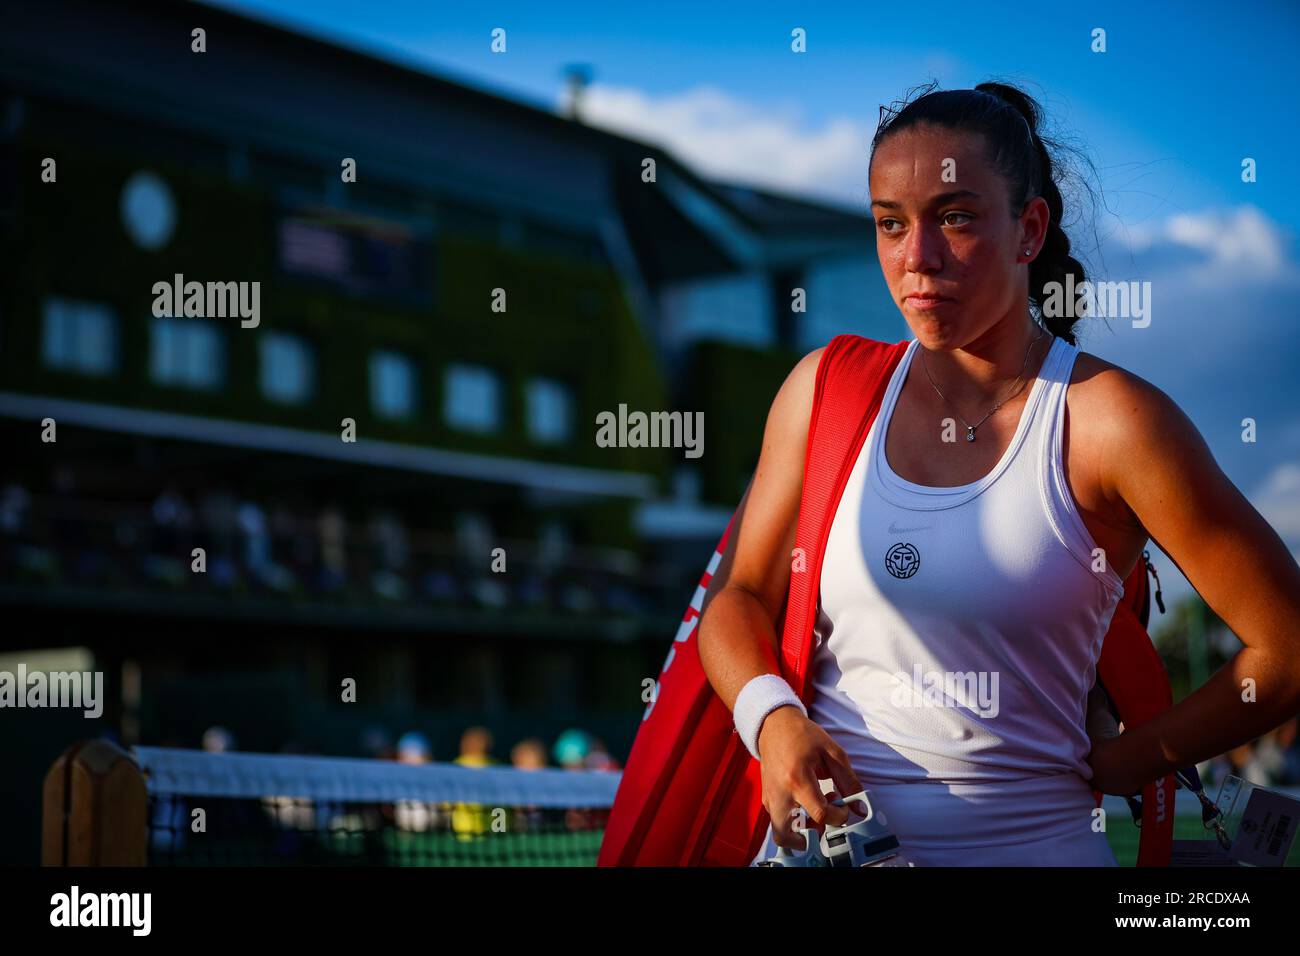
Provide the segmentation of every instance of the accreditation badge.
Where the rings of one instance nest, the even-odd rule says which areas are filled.
[[[1194,791],[1202,805],[1202,818],[1205,829],[1213,834],[1213,839],[1174,841],[1170,866],[1252,866],[1279,867],[1285,865],[1295,842],[1296,824],[1300,819],[1300,800],[1294,795],[1251,783],[1237,776],[1229,776],[1224,781],[1216,798],[1212,802],[1200,791]]]

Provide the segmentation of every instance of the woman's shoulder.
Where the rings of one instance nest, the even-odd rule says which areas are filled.
[[[1148,443],[1155,437],[1168,437],[1190,426],[1185,414],[1165,392],[1139,375],[1089,352],[1079,350],[1074,364],[1067,396],[1072,431],[1085,430],[1121,452],[1138,444]]]
[[[778,406],[788,412],[797,412],[809,410],[812,404],[817,374],[823,357],[834,343],[828,343],[806,353],[791,369],[777,394],[773,404],[773,411],[777,410]]]
[[[851,367],[837,364],[854,355],[863,359],[864,354],[877,350],[884,351],[905,346],[905,342],[889,343],[853,334],[839,334],[823,345],[808,351],[791,369],[772,402],[769,418],[783,420],[791,434],[800,433],[806,434],[816,391],[818,376],[824,363],[829,363],[827,374],[835,374],[834,369]],[[852,363],[852,367],[860,368],[860,364]]]
[[[1089,402],[1121,411],[1133,411],[1149,407],[1162,401],[1169,401],[1168,396],[1152,383],[1132,372],[1092,353],[1079,349],[1071,374],[1070,393]]]

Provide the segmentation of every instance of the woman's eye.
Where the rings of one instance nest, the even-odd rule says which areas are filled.
[[[877,225],[880,230],[886,232],[887,234],[891,232],[889,225],[897,223],[897,220],[889,219],[881,219],[877,221]]]
[[[965,221],[968,221],[974,217],[967,214],[958,212],[950,212],[944,215],[944,223],[952,225],[963,225]],[[954,217],[963,220],[963,222],[955,222],[957,223],[948,222]]]

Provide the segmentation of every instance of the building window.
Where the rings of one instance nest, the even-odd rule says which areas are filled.
[[[158,384],[204,390],[215,390],[223,384],[225,376],[225,342],[220,328],[207,319],[171,317],[157,317],[152,322],[150,365],[152,379]]]
[[[175,204],[170,190],[164,181],[153,172],[141,171],[131,176],[124,186],[121,198],[121,214],[124,228],[133,241],[142,248],[152,250],[160,248],[168,242],[173,234],[176,220]]]
[[[314,356],[310,345],[299,336],[281,332],[267,332],[260,337],[260,385],[263,395],[273,401],[284,404],[303,404],[311,398],[314,390]]]
[[[376,350],[370,357],[370,383],[371,405],[376,414],[385,418],[409,418],[414,416],[416,408],[416,376],[414,363],[410,358],[397,352],[386,350]]]
[[[836,334],[848,332],[883,341],[893,341],[910,336],[910,330],[891,301],[879,267],[873,259],[854,256],[821,259],[809,263],[806,270],[807,312],[797,318],[795,346],[805,352],[826,344]]]
[[[563,383],[549,379],[536,378],[529,381],[527,390],[528,435],[535,441],[541,443],[564,443],[572,437],[573,402],[570,391]]]
[[[749,272],[673,283],[664,287],[661,296],[665,341],[670,348],[680,348],[701,340],[724,341],[761,348],[771,348],[777,344],[776,323],[772,308],[772,292],[765,272]]]
[[[482,366],[457,364],[447,367],[445,380],[444,419],[452,427],[470,431],[487,432],[496,430],[501,426],[500,388],[497,376],[489,369]]]
[[[109,307],[94,303],[52,297],[44,302],[42,337],[42,358],[47,367],[84,374],[101,376],[113,373],[118,367],[117,318]]]

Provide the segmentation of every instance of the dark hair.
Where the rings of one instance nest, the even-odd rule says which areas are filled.
[[[1042,248],[1029,267],[1029,298],[1045,327],[1054,335],[1075,345],[1073,328],[1078,318],[1070,315],[1047,317],[1040,311],[1048,282],[1064,284],[1067,273],[1073,274],[1076,287],[1086,279],[1084,267],[1071,253],[1071,242],[1063,227],[1064,202],[1056,177],[1063,167],[1052,156],[1063,147],[1057,140],[1042,136],[1039,127],[1042,114],[1038,102],[1017,87],[997,82],[984,82],[971,89],[936,91],[933,83],[918,97],[898,108],[881,107],[881,118],[871,146],[872,159],[879,144],[889,136],[922,123],[978,133],[986,139],[991,165],[1001,173],[1008,185],[1012,217],[1018,217],[1032,197],[1042,196],[1050,210],[1050,220]]]

